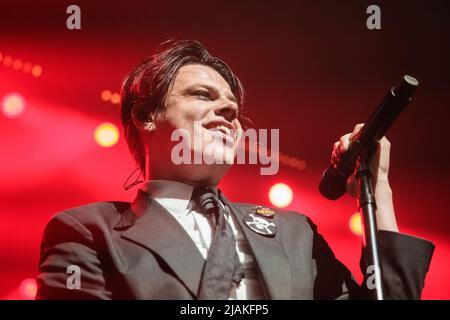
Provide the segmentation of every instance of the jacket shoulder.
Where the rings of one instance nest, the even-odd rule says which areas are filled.
[[[121,217],[123,212],[129,209],[132,204],[128,202],[112,201],[103,201],[101,202],[96,202],[83,205],[63,210],[53,215],[50,219],[49,225],[54,221],[59,221],[72,222],[81,225],[91,231],[98,228],[105,228],[112,229]]]

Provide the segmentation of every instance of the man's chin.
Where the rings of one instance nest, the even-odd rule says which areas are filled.
[[[205,185],[217,185],[225,174],[226,174],[231,167],[231,164],[218,164],[215,163],[211,164],[197,164],[183,165],[178,168],[181,170],[180,174],[184,176],[186,180],[190,180],[196,184]]]
[[[222,144],[213,149],[209,149],[203,150],[202,159],[202,163],[210,165],[233,165],[236,153],[234,147],[226,146]]]

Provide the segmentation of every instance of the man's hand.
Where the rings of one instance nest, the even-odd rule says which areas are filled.
[[[372,175],[372,184],[377,206],[377,225],[379,229],[398,232],[393,205],[392,194],[388,179],[389,167],[390,143],[385,136],[378,143],[376,152],[374,154],[370,162],[370,167]],[[331,163],[334,165],[348,149],[357,133],[360,131],[364,124],[362,123],[355,126],[352,133],[346,134],[340,137],[339,141],[334,143],[331,159]],[[347,191],[352,197],[356,197],[358,192],[358,186],[354,173],[349,178],[346,185]]]

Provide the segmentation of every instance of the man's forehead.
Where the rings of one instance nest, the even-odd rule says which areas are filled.
[[[196,84],[205,84],[211,86],[216,87],[221,90],[225,90],[232,91],[228,83],[218,72],[211,67],[199,64],[190,64],[184,66],[180,68],[174,80],[174,89],[183,89],[188,86]]]

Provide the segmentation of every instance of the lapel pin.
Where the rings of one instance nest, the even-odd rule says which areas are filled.
[[[277,227],[276,224],[263,218],[262,218],[251,213],[245,216],[244,217],[244,223],[253,231],[259,234],[270,237],[274,237],[277,231]]]
[[[261,216],[268,218],[273,218],[275,214],[276,213],[272,210],[268,208],[264,207],[255,207],[255,213]]]

